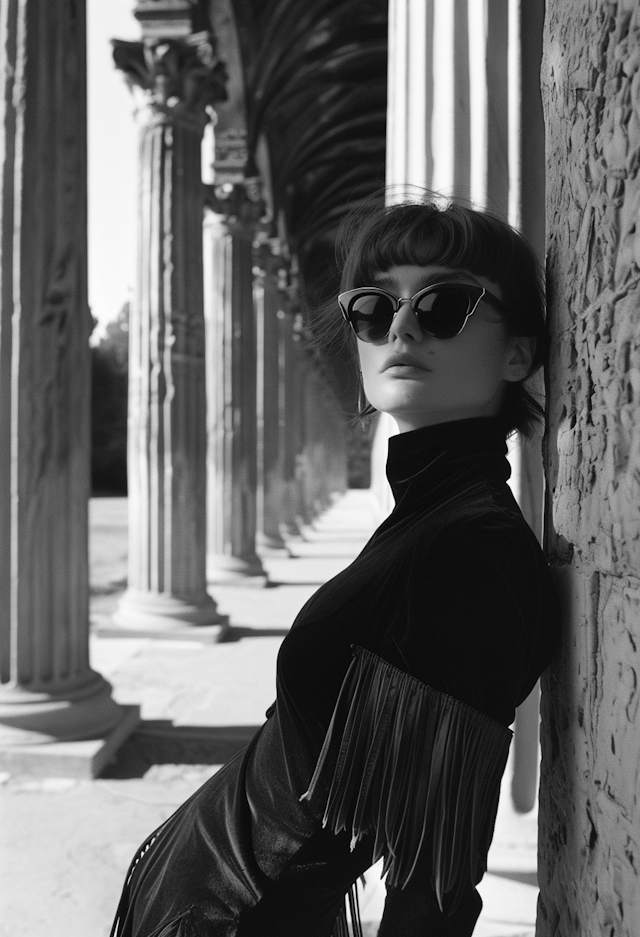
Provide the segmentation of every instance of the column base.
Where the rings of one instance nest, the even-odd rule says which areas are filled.
[[[296,515],[292,526],[299,531],[299,537],[305,541],[309,539],[309,535],[313,533],[314,529],[314,523],[315,517],[306,514],[304,515]]]
[[[222,554],[209,554],[207,558],[207,580],[210,585],[237,585],[262,587],[266,586],[268,579],[267,574],[263,567],[259,557],[255,554],[247,558],[240,558],[232,555]]]
[[[285,522],[283,525],[286,535],[288,541],[306,541],[306,536],[295,520]]]
[[[78,780],[91,780],[99,775],[109,763],[113,761],[116,752],[136,729],[140,723],[140,708],[136,706],[122,706],[120,721],[112,730],[99,738],[85,740],[48,742],[40,745],[19,744],[0,748],[0,770],[5,771],[11,776],[19,778],[72,778]]]
[[[216,603],[206,592],[195,601],[191,602],[166,593],[156,593],[132,589],[128,589],[122,597],[112,619],[115,626],[125,632],[138,635],[151,636],[177,635],[181,632],[190,631],[217,625],[221,628],[227,624],[229,618],[218,613]]]
[[[0,689],[0,748],[102,738],[111,732],[123,718],[124,710],[111,697],[111,685],[98,673],[89,670],[87,679],[82,685],[49,693],[30,691],[19,686],[6,686]]]
[[[291,557],[291,552],[288,547],[285,540],[279,532],[258,532],[256,539],[257,548],[260,554],[268,556],[285,557]]]

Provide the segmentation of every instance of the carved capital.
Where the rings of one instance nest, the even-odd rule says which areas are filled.
[[[308,333],[304,319],[304,315],[299,302],[293,301],[289,311],[293,319],[292,327],[293,341],[298,343],[302,349],[308,344]]]
[[[294,254],[290,255],[287,252],[286,265],[283,269],[283,275],[279,285],[281,292],[283,304],[283,308],[286,313],[294,318],[299,314],[302,315],[302,308],[300,296],[300,283],[297,256]]]
[[[254,241],[254,254],[256,275],[274,279],[277,283],[278,289],[282,289],[287,281],[287,275],[288,261],[282,250],[282,245],[278,237],[272,235],[271,226],[265,226],[263,230],[259,230]]]
[[[214,148],[214,159],[212,165],[217,186],[230,182],[240,182],[245,178],[249,159],[246,130],[238,127],[229,127],[223,130],[216,125],[214,136],[215,143]]]
[[[181,39],[149,39],[139,42],[112,40],[114,60],[117,68],[124,72],[128,84],[134,91],[138,89],[143,92],[145,104],[156,118],[198,126],[202,129],[207,119],[207,109],[226,99],[227,72],[225,64],[217,58],[213,36],[208,32],[198,32]]]
[[[225,224],[231,229],[233,234],[242,234],[253,238],[258,230],[265,214],[266,205],[263,197],[261,181],[258,177],[252,177],[236,182],[227,182],[211,186],[207,196],[207,203],[211,210],[217,214],[223,216]]]

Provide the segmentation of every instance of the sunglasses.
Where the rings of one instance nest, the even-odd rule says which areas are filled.
[[[438,339],[448,339],[460,334],[482,300],[504,314],[508,313],[506,306],[496,297],[483,287],[467,284],[435,283],[419,291],[411,297],[398,297],[378,287],[360,287],[339,294],[338,301],[344,318],[359,340],[370,343],[380,342],[387,337],[394,318],[403,302],[409,302],[422,331]]]

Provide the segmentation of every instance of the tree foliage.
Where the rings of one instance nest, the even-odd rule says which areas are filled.
[[[93,495],[127,495],[127,406],[128,384],[128,340],[129,304],[125,303],[116,321],[107,326],[105,337],[92,349],[91,438],[92,442],[91,477]]]

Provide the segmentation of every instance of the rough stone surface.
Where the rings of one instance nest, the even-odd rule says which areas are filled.
[[[543,84],[547,129],[547,222],[552,353],[547,463],[550,498],[550,545],[564,596],[566,629],[562,653],[545,679],[543,697],[543,758],[541,803],[539,937],[630,937],[638,934],[640,847],[638,689],[640,626],[640,421],[638,403],[640,391],[640,233],[635,231],[640,195],[640,4],[631,1],[557,0],[547,6]]]

